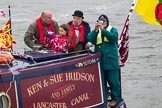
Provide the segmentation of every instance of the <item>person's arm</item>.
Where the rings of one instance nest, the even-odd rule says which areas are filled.
[[[57,22],[55,20],[54,23],[54,30],[55,34],[59,34],[59,26]]]
[[[28,28],[25,34],[24,41],[27,46],[33,49],[34,43],[33,37],[36,33],[35,34],[35,29],[34,24],[31,24]]]
[[[88,33],[87,40],[93,44],[96,45],[97,38],[98,32],[98,30],[97,32],[94,28],[94,30]]]
[[[96,22],[95,24],[95,29],[89,33],[88,34],[87,38],[89,42],[90,42],[95,45],[96,45],[97,40],[97,36],[99,32],[99,26]]]
[[[115,44],[118,40],[118,32],[116,28],[112,28],[110,32],[105,29],[102,30],[102,36],[105,36],[110,42],[114,43],[115,41]]]

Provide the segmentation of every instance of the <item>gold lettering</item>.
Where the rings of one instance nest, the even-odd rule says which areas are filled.
[[[52,92],[51,98],[61,98],[62,96],[66,96],[71,93],[75,90],[75,85],[73,84],[71,85],[65,86],[62,90],[54,92],[53,94]]]
[[[30,96],[36,93],[37,92],[39,92],[42,88],[42,84],[40,80],[39,82],[34,84],[28,88],[27,89],[28,95]]]
[[[88,93],[84,93],[86,94],[83,94],[71,100],[71,105],[73,106],[81,103],[91,98],[88,96]]]
[[[44,80],[43,81],[43,86],[46,87],[48,86],[48,81]]]
[[[95,75],[87,73],[76,72],[72,72],[70,73],[65,73],[66,81],[76,81],[81,80],[79,81],[93,82],[95,81]]]
[[[66,73],[65,76],[66,74],[66,79],[67,81],[73,79],[72,75],[73,77],[73,74],[71,73]]]
[[[66,103],[59,103],[45,102],[36,102],[38,103],[33,103],[33,108],[67,108],[67,107]]]
[[[52,92],[51,98],[56,98],[60,97],[61,93],[60,95],[60,92],[54,92],[53,94]]]
[[[65,81],[63,79],[63,74],[56,74],[52,76],[50,76],[50,84],[52,84],[61,82]]]
[[[66,95],[75,90],[75,85],[71,85],[65,88],[66,89],[61,90],[61,95]]]

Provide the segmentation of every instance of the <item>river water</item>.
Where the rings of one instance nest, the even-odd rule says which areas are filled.
[[[129,57],[124,67],[122,67],[122,95],[126,103],[128,108],[162,108],[162,59],[161,61],[162,55],[162,30],[159,26],[152,25],[145,23],[137,13],[133,12],[130,21],[130,31],[129,29],[130,40],[129,47],[130,45]],[[7,17],[8,11],[7,6],[10,5],[11,7],[12,29],[12,33],[14,37],[17,42],[17,44],[13,46],[15,51],[22,51],[27,48],[23,42],[24,34],[29,24],[35,20],[40,14],[42,10],[47,9],[51,10],[54,15],[54,19],[58,21],[59,25],[63,23],[67,23],[68,21],[72,20],[72,15],[75,9],[81,9],[84,13],[85,21],[89,22],[92,30],[94,28],[94,24],[101,13],[108,15],[110,22],[110,24],[117,28],[120,34],[122,30],[125,20],[128,14],[129,10],[131,6],[132,0],[72,0],[14,0],[0,0],[0,9],[5,9]],[[0,16],[0,27],[2,28],[4,24],[8,17],[4,18]]]

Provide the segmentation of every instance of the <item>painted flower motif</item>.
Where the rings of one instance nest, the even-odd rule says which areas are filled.
[[[162,3],[158,3],[155,9],[155,13],[156,19],[162,26]]]

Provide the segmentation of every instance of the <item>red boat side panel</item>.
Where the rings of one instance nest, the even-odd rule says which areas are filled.
[[[65,67],[61,67],[60,68],[60,72],[52,72],[52,74],[50,74],[42,76],[34,77],[23,79],[20,82],[21,90],[21,94],[23,102],[23,108],[80,108],[84,107],[95,106],[103,103],[102,90],[101,78],[98,62],[91,64],[85,66],[84,67],[82,63],[74,64],[79,67],[71,70],[69,70],[61,71],[61,68],[63,69]]]
[[[4,83],[0,83],[0,97],[1,101],[0,99],[1,103],[3,100],[5,104],[6,102],[5,107],[9,108],[18,108],[17,105],[17,97],[16,93],[15,89],[16,91],[15,87],[15,83],[13,82],[2,82]],[[4,107],[3,105],[0,107]]]

